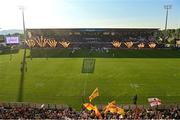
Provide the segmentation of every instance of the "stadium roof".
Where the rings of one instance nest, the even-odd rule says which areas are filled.
[[[123,31],[156,31],[160,29],[158,28],[31,28],[26,30],[32,31],[30,30],[37,31],[46,31],[50,30],[57,31],[88,31],[90,32],[93,31],[91,32],[96,31],[118,31],[116,32],[120,31],[118,32]]]

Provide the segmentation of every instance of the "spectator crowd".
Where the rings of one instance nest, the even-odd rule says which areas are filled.
[[[0,119],[99,119],[98,116],[97,118],[94,111],[89,111],[84,108],[81,109],[83,110],[77,111],[75,110],[70,107],[64,108],[49,108],[41,107],[21,106],[6,106],[0,105]],[[109,112],[105,114],[103,110],[99,110],[101,114],[102,118],[101,119],[180,119],[180,109],[177,107],[168,108],[168,109],[140,108],[137,107],[133,109],[129,109],[125,110],[125,115],[115,114],[117,113],[111,113]]]

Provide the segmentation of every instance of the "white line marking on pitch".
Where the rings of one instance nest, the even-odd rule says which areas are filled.
[[[140,86],[144,86],[144,84],[134,84],[130,83],[130,87],[135,89],[136,93],[139,91],[141,92],[140,88],[143,88]],[[139,88],[139,89],[138,90],[138,88]]]

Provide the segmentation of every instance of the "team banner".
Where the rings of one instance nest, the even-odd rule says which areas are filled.
[[[89,97],[89,98],[90,103],[92,100],[98,96],[99,96],[99,91],[97,87]]]
[[[161,100],[158,98],[148,98],[148,102],[149,102],[151,107],[154,106],[162,105],[161,104]]]

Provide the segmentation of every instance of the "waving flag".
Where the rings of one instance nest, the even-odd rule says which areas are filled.
[[[99,97],[99,91],[97,87],[89,97],[89,100],[91,103],[92,99],[93,99],[97,97],[98,95]]]
[[[94,106],[90,103],[87,103],[83,104],[86,109],[90,111],[93,110],[94,111],[96,116],[101,119],[102,119],[102,118],[101,114],[96,106]]]
[[[104,109],[104,111],[105,113],[109,111],[112,113],[115,113],[116,111],[116,101],[113,101],[109,103],[108,104]]]
[[[148,102],[150,103],[150,106],[156,106],[161,105],[161,100],[157,98],[148,98]]]
[[[94,109],[92,110],[94,110],[97,117],[101,119],[102,119],[102,118],[101,114],[96,106],[94,106]]]
[[[94,106],[93,105],[89,103],[84,103],[86,104],[83,104],[86,109],[90,111],[94,109]]]
[[[112,113],[117,113],[118,114],[125,115],[125,113],[124,109],[121,108],[116,105],[116,101],[113,101],[107,105],[104,110],[104,113],[107,113],[108,111]]]
[[[125,113],[124,109],[120,108],[121,107],[117,107],[117,112],[118,114],[125,115]]]

